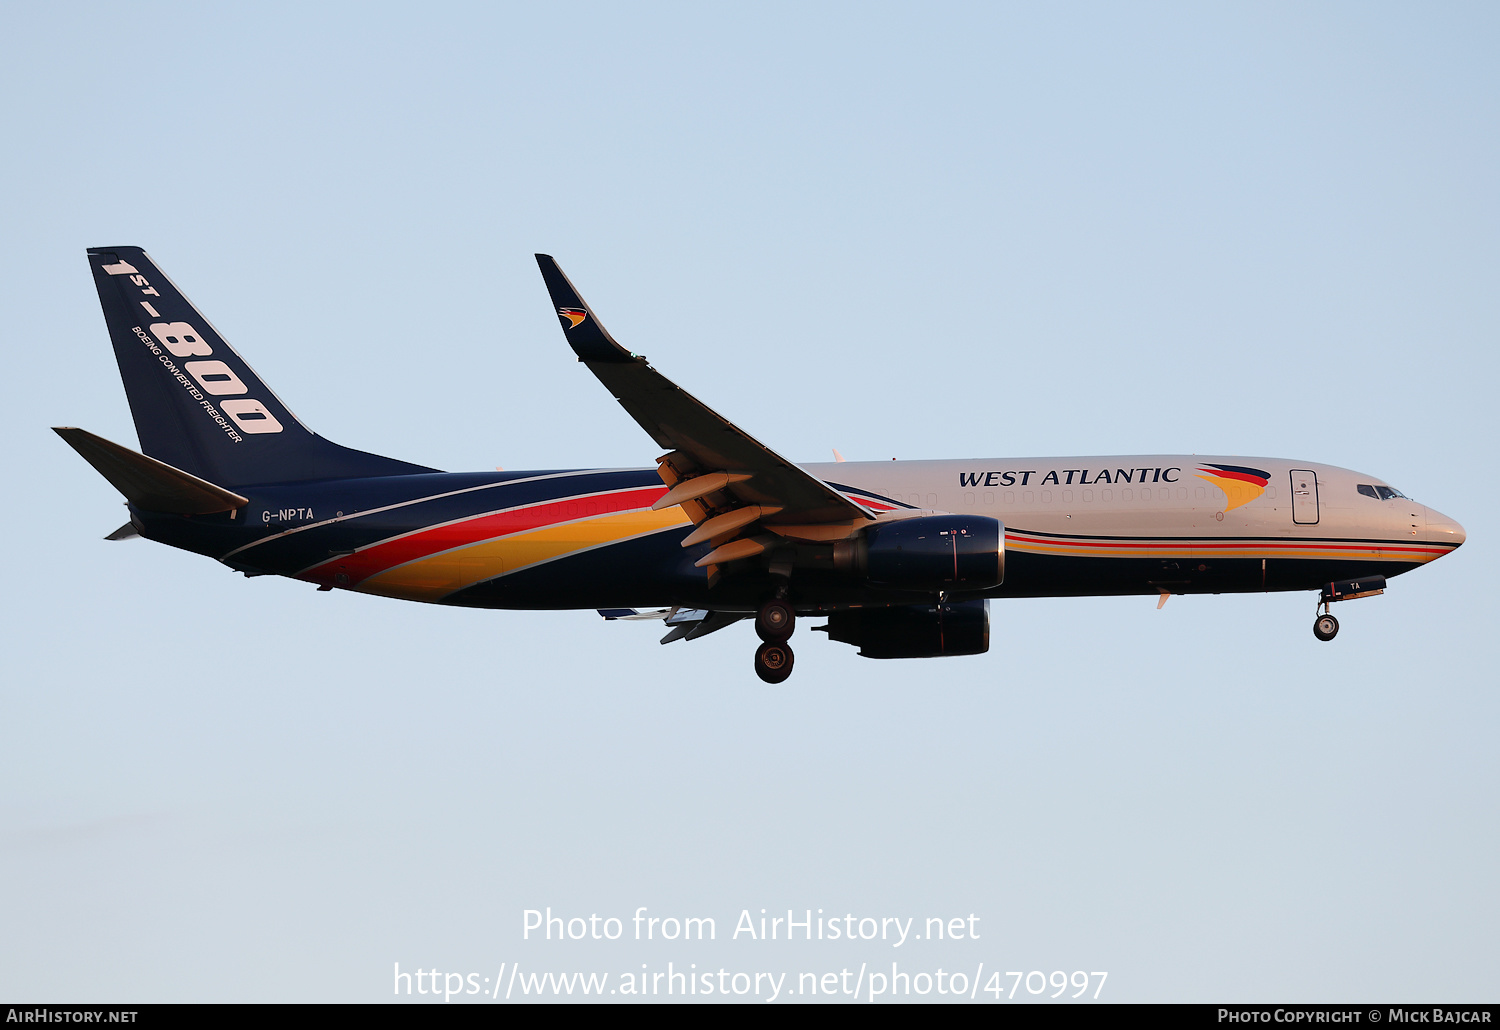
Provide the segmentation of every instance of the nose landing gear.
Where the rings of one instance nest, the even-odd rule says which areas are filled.
[[[1337,619],[1327,612],[1325,606],[1325,611],[1316,618],[1313,627],[1314,635],[1321,641],[1331,641],[1337,635],[1339,627]]]
[[[755,616],[755,628],[763,643],[755,652],[754,664],[756,673],[764,682],[775,684],[783,682],[790,676],[794,661],[793,652],[786,642],[795,630],[795,611],[785,600],[777,598],[766,602]]]
[[[1319,641],[1331,641],[1336,635],[1339,628],[1338,621],[1329,612],[1331,602],[1349,600],[1382,594],[1386,587],[1385,577],[1377,575],[1348,580],[1336,581],[1324,585],[1320,593],[1319,602],[1322,610],[1315,620],[1313,631]]]

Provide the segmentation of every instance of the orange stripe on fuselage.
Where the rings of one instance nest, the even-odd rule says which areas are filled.
[[[1230,557],[1265,558],[1356,558],[1373,560],[1401,558],[1416,562],[1428,562],[1447,553],[1453,548],[1442,545],[1377,544],[1287,540],[1256,542],[1186,539],[1180,542],[1170,541],[1069,540],[1061,541],[1007,533],[1007,548],[1030,553],[1077,556],[1120,557],[1180,557],[1188,553]]]
[[[462,546],[391,568],[366,578],[357,588],[362,591],[400,598],[433,601],[475,584],[588,549],[687,525],[689,521],[680,506],[662,510],[638,509],[558,524]]]
[[[647,507],[667,491],[664,485],[560,499],[489,513],[413,532],[365,547],[352,554],[333,558],[303,573],[300,578],[343,586],[356,586],[366,579],[395,567],[455,548],[582,518]]]

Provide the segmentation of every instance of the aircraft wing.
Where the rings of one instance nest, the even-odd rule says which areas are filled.
[[[645,358],[622,347],[609,334],[551,256],[538,254],[537,261],[568,341],[577,356],[666,453],[657,462],[669,491],[656,508],[680,504],[698,528],[684,540],[684,547],[710,540],[715,547],[699,565],[710,566],[760,553],[776,541],[763,533],[800,536],[799,530],[874,519],[875,514],[793,464],[676,385],[649,365]]]

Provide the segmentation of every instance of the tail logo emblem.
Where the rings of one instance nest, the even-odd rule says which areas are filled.
[[[565,328],[575,328],[579,325],[587,318],[588,312],[580,308],[558,308],[558,313],[561,318],[567,321],[568,325]]]

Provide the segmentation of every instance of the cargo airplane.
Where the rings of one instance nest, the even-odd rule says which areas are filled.
[[[1377,477],[1312,462],[1236,456],[1150,455],[793,464],[683,390],[613,338],[550,256],[536,257],[568,345],[662,451],[654,467],[450,473],[341,446],[306,428],[139,247],[92,248],[88,256],[139,438],[140,453],[74,427],[55,430],[125,496],[131,520],[109,537],[139,536],[212,557],[246,576],[282,575],[318,586],[449,605],[506,609],[595,608],[608,619],[665,621],[663,643],[700,637],[749,618],[761,640],[753,665],[762,680],[781,683],[793,669],[789,641],[799,617],[825,617],[818,629],[873,659],[982,654],[989,647],[989,599],[1046,596],[1169,595],[1261,591],[1319,591],[1314,634],[1330,641],[1339,628],[1329,604],[1382,592],[1387,580],[1459,548],[1466,536],[1457,522],[1407,497]]]

